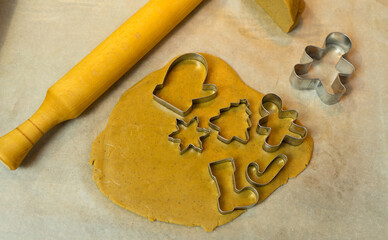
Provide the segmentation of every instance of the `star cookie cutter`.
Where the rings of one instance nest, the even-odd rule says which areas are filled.
[[[188,123],[180,119],[176,119],[176,126],[177,130],[168,135],[168,140],[171,141],[175,143],[179,143],[179,151],[181,155],[191,148],[196,151],[200,153],[203,151],[203,147],[202,140],[209,136],[210,134],[210,130],[198,127],[198,125],[199,121],[197,116],[193,117]],[[196,147],[194,144],[190,143],[186,148],[182,149],[181,139],[175,138],[173,137],[180,132],[180,129],[179,125],[182,125],[186,127],[190,126],[193,122],[197,122],[197,126],[196,130],[199,132],[202,132],[206,134],[198,138],[199,147]]]
[[[313,46],[307,46],[299,64],[295,65],[292,73],[290,77],[290,82],[293,87],[300,90],[306,90],[315,89],[319,97],[325,104],[330,105],[337,103],[346,91],[345,87],[341,81],[341,78],[347,78],[351,76],[355,70],[353,65],[343,57],[349,52],[352,44],[350,38],[343,33],[337,32],[333,32],[328,35],[325,41],[324,48],[321,48]],[[335,54],[339,59],[335,67],[338,73],[331,85],[332,93],[328,91],[322,83],[321,79],[317,78],[310,79],[303,76],[307,74],[314,62],[322,59],[327,54]]]
[[[230,103],[230,106],[225,108],[221,108],[218,115],[214,116],[209,119],[209,127],[213,128],[214,130],[218,131],[218,135],[217,138],[221,141],[227,144],[228,144],[235,140],[241,143],[246,144],[249,140],[249,131],[252,125],[250,118],[250,117],[252,113],[249,109],[250,104],[249,103],[247,99],[240,99],[240,101],[236,103]],[[225,138],[220,135],[220,127],[219,127],[212,122],[220,118],[222,113],[228,111],[233,107],[237,107],[242,104],[246,104],[246,112],[248,115],[247,121],[248,123],[248,127],[245,132],[246,138],[247,139],[243,139],[239,137],[235,136],[229,139]]]
[[[284,154],[280,154],[274,158],[266,167],[263,171],[260,171],[259,169],[259,165],[255,162],[251,162],[246,169],[246,178],[249,183],[253,185],[258,187],[266,185],[270,183],[280,172],[285,166],[288,160],[288,157]],[[263,175],[272,165],[277,164],[275,163],[279,163],[283,164],[281,166],[271,179],[266,182],[262,183],[259,183],[253,180],[249,175],[249,168],[251,167],[255,168],[257,173],[256,172],[257,177],[259,177]],[[278,161],[276,160],[281,159]]]
[[[277,95],[273,93],[270,93],[265,95],[262,99],[261,104],[259,111],[261,118],[258,122],[257,129],[257,133],[263,135],[267,135],[263,145],[263,149],[268,152],[274,152],[278,150],[283,142],[287,143],[294,146],[300,145],[304,140],[307,135],[307,128],[303,127],[296,124],[295,121],[298,117],[298,112],[295,110],[283,110],[283,106],[281,98]],[[270,102],[277,106],[278,110],[278,115],[280,119],[287,118],[292,118],[293,120],[288,130],[300,136],[300,138],[297,138],[290,135],[285,135],[278,145],[272,145],[268,143],[268,140],[271,129],[270,127],[265,127],[264,124],[267,123],[270,112],[264,105],[269,102]]]
[[[175,66],[179,63],[186,60],[194,60],[200,63],[204,66],[206,70],[206,74],[203,81],[204,83],[206,81],[208,73],[208,65],[205,59],[202,55],[195,53],[187,53],[176,58],[170,65],[167,70],[163,79],[163,83],[157,85],[153,91],[153,99],[162,105],[183,117],[189,114],[195,104],[207,102],[215,98],[218,90],[215,84],[205,84],[203,83],[202,87],[202,91],[206,91],[210,90],[215,92],[207,96],[198,98],[192,99],[192,103],[190,107],[186,110],[182,110],[176,107],[170,103],[158,97],[156,93],[163,88],[166,79],[168,75]]]
[[[218,197],[217,202],[218,209],[221,214],[227,214],[232,212],[235,210],[245,210],[254,206],[258,203],[259,199],[259,194],[257,190],[253,187],[251,186],[247,186],[239,190],[236,186],[235,177],[235,173],[236,169],[233,158],[227,158],[225,159],[209,163],[209,171],[211,178],[215,181],[218,193]],[[220,205],[221,192],[217,179],[213,174],[211,168],[214,165],[224,163],[226,162],[230,162],[232,164],[233,168],[233,182],[234,190],[237,194],[246,190],[250,190],[255,196],[256,199],[254,203],[250,205],[246,206],[236,206],[231,210],[223,211]]]

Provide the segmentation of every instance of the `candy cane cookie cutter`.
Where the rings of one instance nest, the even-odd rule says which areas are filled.
[[[276,177],[285,166],[288,160],[288,157],[284,154],[280,154],[273,159],[272,159],[270,163],[266,166],[264,170],[262,171],[259,170],[259,164],[255,162],[251,162],[246,169],[246,178],[249,183],[253,185],[258,187],[267,185],[268,184]],[[280,164],[281,166],[280,167],[273,176],[272,178],[265,182],[258,182],[252,179],[249,174],[249,168],[252,167],[256,169],[256,176],[259,178],[263,176],[269,168],[276,164]]]

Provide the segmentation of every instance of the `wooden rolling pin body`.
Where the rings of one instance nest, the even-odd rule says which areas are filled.
[[[129,19],[72,69],[52,86],[48,91],[45,99],[41,106],[33,116],[11,132],[0,138],[0,160],[12,170],[16,169],[33,146],[46,132],[59,123],[77,117],[148,52],[169,32],[203,1],[201,0],[151,0]]]

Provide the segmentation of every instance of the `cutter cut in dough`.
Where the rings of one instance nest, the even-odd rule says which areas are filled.
[[[111,113],[107,126],[94,142],[92,149],[90,162],[93,166],[93,178],[101,192],[118,205],[146,218],[189,226],[201,226],[207,231],[211,231],[216,227],[229,222],[242,214],[245,210],[237,210],[228,214],[221,214],[218,210],[217,203],[218,195],[217,188],[208,171],[209,163],[223,159],[233,157],[236,168],[236,187],[240,189],[249,185],[245,175],[247,166],[255,160],[263,170],[278,154],[285,153],[289,159],[284,168],[270,184],[255,188],[260,195],[259,203],[279,187],[287,182],[289,178],[296,177],[310,161],[314,142],[309,135],[300,146],[283,145],[276,153],[266,153],[262,147],[266,136],[257,134],[255,125],[261,116],[258,111],[263,94],[247,86],[230,66],[219,58],[203,53],[208,63],[209,71],[206,83],[215,84],[218,88],[217,97],[209,102],[196,104],[191,112],[182,120],[188,121],[198,115],[199,127],[209,129],[208,120],[219,113],[219,109],[229,106],[231,102],[237,102],[241,99],[247,99],[250,104],[252,127],[249,131],[250,139],[246,145],[236,141],[226,144],[217,139],[217,131],[212,130],[210,134],[203,142],[203,153],[191,149],[181,155],[177,144],[168,140],[168,135],[176,129],[176,119],[181,117],[153,100],[152,92],[156,85],[161,83],[168,66],[150,74],[124,93]],[[192,95],[204,94],[202,88],[204,69],[196,63],[189,60],[180,63],[171,71],[168,80],[169,87],[164,88],[163,98],[174,103],[179,102],[180,105],[191,104]],[[280,129],[285,120],[280,121],[272,120],[268,124],[278,124]],[[281,135],[282,131],[274,131]],[[273,139],[277,139],[276,133]]]

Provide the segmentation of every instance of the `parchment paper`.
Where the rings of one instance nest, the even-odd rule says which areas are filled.
[[[61,124],[48,133],[34,148],[17,171],[12,172],[0,166],[0,239],[247,239],[386,239],[388,232],[387,129],[388,31],[388,0],[307,0],[301,25],[289,34],[284,34],[253,0],[207,0],[127,74],[77,119]],[[193,51],[209,53],[221,57],[235,69],[246,83],[263,93],[274,92],[280,95],[288,108],[299,110],[301,120],[307,127],[315,142],[311,163],[304,172],[274,193],[269,198],[234,221],[218,228],[213,233],[207,233],[199,227],[188,227],[147,220],[115,205],[100,192],[92,180],[92,168],[88,163],[92,143],[105,126],[111,111],[124,91],[150,73],[162,67],[174,56]],[[30,117],[40,105],[48,88],[144,4],[146,0],[65,0],[0,0],[0,135],[5,134]],[[339,104],[328,106],[321,102],[314,91],[300,91],[292,89],[288,80],[294,64],[298,63],[306,45],[321,46],[327,34],[334,31],[342,31],[352,38],[353,47],[347,57],[357,70],[346,85],[347,93]]]

